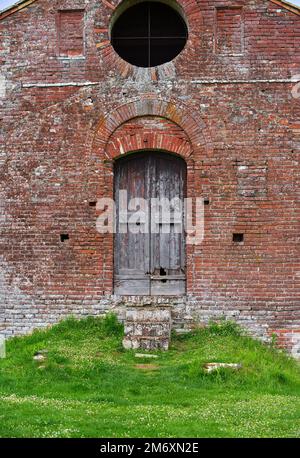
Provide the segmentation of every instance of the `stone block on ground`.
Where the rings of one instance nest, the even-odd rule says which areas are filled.
[[[217,370],[221,368],[228,368],[234,370],[238,370],[242,368],[242,364],[230,363],[207,363],[203,365],[205,372],[212,372]]]
[[[123,341],[124,348],[129,349],[156,350],[168,350],[171,330],[171,311],[170,307],[156,306],[138,306],[134,307],[130,307],[126,310],[125,321],[125,335]]]

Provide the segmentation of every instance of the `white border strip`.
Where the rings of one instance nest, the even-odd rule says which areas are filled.
[[[197,80],[185,81],[186,83],[195,84],[202,84],[206,85],[215,84],[250,84],[273,83],[278,83],[291,84],[296,82],[300,82],[300,77],[293,79],[293,77],[290,79],[267,79],[245,80]],[[77,82],[55,83],[22,83],[22,88],[40,88],[63,87],[77,87],[96,86],[103,83],[103,81],[93,82],[88,81],[84,82]]]
[[[57,87],[76,87],[93,86],[98,85],[101,83],[99,82],[68,82],[66,83],[22,83],[22,87],[25,88],[29,88],[36,87],[40,88]]]
[[[196,84],[244,84],[263,83],[290,83],[297,82],[296,80],[288,79],[258,79],[254,80],[192,80],[191,83]]]

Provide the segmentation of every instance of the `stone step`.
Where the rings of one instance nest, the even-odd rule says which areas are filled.
[[[131,306],[126,309],[125,320],[125,335],[123,341],[124,348],[129,349],[158,350],[168,350],[171,330],[171,308],[168,306]]]

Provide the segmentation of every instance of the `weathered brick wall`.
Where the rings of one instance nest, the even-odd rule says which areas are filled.
[[[265,338],[276,332],[280,337],[280,344],[295,353],[299,347],[300,320],[299,203],[300,98],[293,98],[291,77],[300,73],[300,21],[298,15],[266,0],[237,1],[179,0],[189,24],[189,40],[183,52],[172,62],[153,69],[135,68],[119,58],[109,43],[108,28],[118,0],[102,1],[66,0],[60,1],[39,0],[0,21],[0,115],[1,121],[0,180],[0,265],[1,330],[8,335],[27,332],[32,328],[54,322],[66,315],[100,314],[113,307],[124,317],[124,305],[121,298],[112,297],[113,263],[113,238],[96,232],[97,210],[93,203],[100,197],[113,195],[113,161],[120,153],[140,149],[141,144],[174,152],[186,158],[188,167],[188,196],[204,196],[210,202],[205,207],[205,238],[201,245],[188,247],[187,266],[188,284],[187,299],[174,300],[173,318],[176,325],[193,318],[205,322],[212,317],[224,316],[236,319],[252,332]],[[232,233],[244,233],[244,241],[239,244],[232,241]],[[69,239],[61,242],[61,234],[69,234]]]

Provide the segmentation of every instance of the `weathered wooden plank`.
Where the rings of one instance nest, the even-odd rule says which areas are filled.
[[[164,280],[151,280],[151,285],[150,294],[153,295],[172,296],[183,295],[185,294],[186,284],[185,280],[168,280],[164,282]]]
[[[135,279],[131,280],[125,279],[127,280],[115,280],[114,285],[114,290],[115,294],[126,295],[150,295],[150,279]]]

